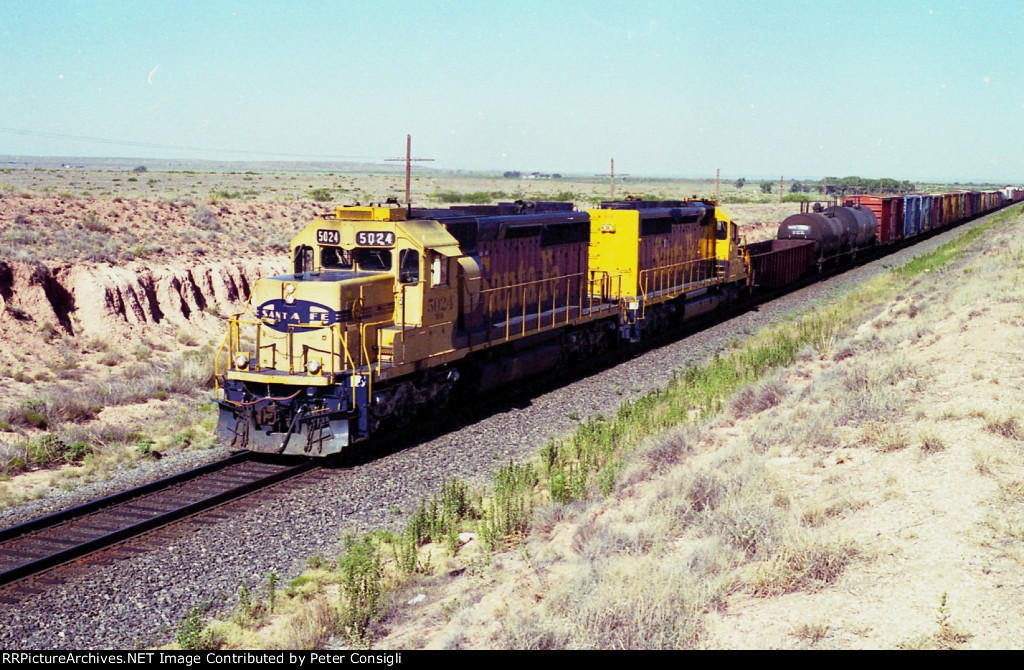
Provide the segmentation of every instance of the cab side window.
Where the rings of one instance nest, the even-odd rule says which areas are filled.
[[[431,266],[431,286],[444,286],[448,285],[448,258],[438,254],[434,254]]]
[[[419,267],[419,251],[411,249],[404,249],[400,251],[399,260],[399,279],[400,283],[415,283],[419,281],[420,268]]]

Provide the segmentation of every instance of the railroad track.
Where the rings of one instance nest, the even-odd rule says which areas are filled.
[[[291,465],[255,460],[251,453],[238,453],[219,461],[15,526],[0,530],[0,585],[9,584],[230,501],[315,468],[320,464],[310,460]]]

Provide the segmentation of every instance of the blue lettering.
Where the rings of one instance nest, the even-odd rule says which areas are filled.
[[[308,324],[320,327],[326,327],[341,321],[341,315],[335,310],[320,304],[302,300],[296,300],[291,304],[286,303],[283,299],[274,299],[261,304],[257,309],[257,313],[262,322],[269,327],[280,332],[288,332],[288,324],[297,325]]]

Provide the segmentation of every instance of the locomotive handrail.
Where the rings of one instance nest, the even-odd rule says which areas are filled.
[[[525,336],[527,332],[527,318],[528,296],[531,290],[536,290],[537,325],[528,332],[540,333],[545,330],[542,317],[544,312],[543,305],[546,294],[542,289],[551,284],[551,328],[557,327],[558,323],[557,313],[559,306],[557,291],[557,283],[563,279],[566,280],[565,311],[565,324],[570,322],[570,306],[572,283],[573,278],[580,280],[585,279],[583,272],[548,278],[482,290],[481,295],[487,294],[487,334],[489,345],[494,343],[492,333],[494,325],[495,297],[504,298],[504,342],[512,339],[511,321],[512,317],[512,296],[516,293],[520,293],[521,301],[521,320],[519,336]]]
[[[401,325],[399,331],[401,335],[401,341],[404,347],[404,345],[406,322],[406,292],[407,284],[400,284],[399,294],[396,298],[401,307],[400,313],[401,317]],[[396,321],[396,327],[398,324],[396,319]]]
[[[232,332],[231,323],[235,321],[248,310],[251,304],[254,293],[250,291],[243,309],[229,316],[229,327],[224,339],[217,350],[214,361],[214,372],[215,398],[219,393],[220,385],[219,381],[220,373],[220,357],[228,343]],[[230,364],[231,353],[229,348],[228,364],[225,367],[225,375]],[[258,337],[257,339],[257,352],[258,350]]]
[[[349,349],[347,339],[341,329],[343,324],[339,322],[331,325],[331,329],[337,332],[336,338],[331,338],[331,370],[332,380],[338,371],[334,367],[334,361],[336,354],[334,348],[336,342],[340,342],[344,355],[343,360],[346,361],[350,369],[355,370],[357,366],[355,361]],[[342,356],[338,356],[339,360],[342,360]],[[343,366],[342,371],[346,370]]]
[[[372,399],[372,387],[374,375],[373,364],[370,359],[366,335],[368,327],[376,327],[390,323],[394,324],[394,319],[386,319],[377,322],[363,323],[361,326],[360,339],[363,355],[369,372],[368,379],[368,394]],[[381,365],[380,354],[383,343],[381,339],[381,330],[379,327],[376,332],[377,362],[377,374],[379,375]]]
[[[601,303],[612,303],[617,304],[621,302],[622,298],[622,287],[623,275],[619,274],[612,276],[607,270],[597,271],[591,270],[590,293],[591,303],[594,297],[599,297]],[[617,283],[616,289],[613,292],[612,287],[613,281]],[[595,285],[599,287],[600,293],[595,293]],[[615,308],[610,306],[606,308],[610,311]]]
[[[326,326],[333,334],[337,332],[337,338],[332,337],[331,348],[331,373],[332,377],[339,371],[335,366],[335,357],[342,361],[341,371],[348,369],[355,370],[356,366],[348,347],[346,338],[342,337],[341,322]],[[294,367],[295,354],[294,349],[294,335],[296,329],[320,329],[326,327],[322,324],[312,323],[300,323],[296,324],[288,324],[288,346],[287,351],[289,363],[289,374],[295,374]],[[308,351],[311,347],[303,344],[303,364],[308,363]],[[341,342],[342,351],[335,353],[334,348],[335,339]],[[263,323],[256,323],[258,333]],[[349,367],[344,367],[345,363],[349,363]],[[318,348],[313,351],[320,351]]]
[[[504,331],[499,341],[505,341],[555,328],[571,322],[573,308],[577,309],[577,316],[582,316],[586,307],[588,317],[602,311],[615,311],[621,295],[617,295],[614,301],[609,300],[611,292],[611,276],[605,271],[600,277],[591,272],[590,278],[584,273],[576,273],[482,290],[481,296],[486,295],[487,337],[488,344],[494,344],[493,329],[500,322],[495,322],[495,313],[503,313]],[[564,302],[560,300],[558,286],[565,281]],[[533,316],[534,307],[536,324],[528,328],[528,315]],[[516,332],[513,331],[512,321],[513,317],[521,319]],[[518,308],[513,306],[513,296],[520,298]],[[549,296],[551,300],[550,309],[546,311],[546,302]],[[621,275],[617,275],[620,290],[621,294]],[[564,315],[560,317],[558,311],[564,309]],[[577,294],[572,293],[575,287]]]
[[[328,326],[318,323],[299,323],[297,324],[288,324],[286,353],[288,357],[288,373],[292,375],[296,374],[294,363],[296,356],[294,349],[294,336],[296,329],[313,329],[328,328],[332,334],[330,352],[305,345],[305,349],[330,354],[330,372],[331,376],[348,369],[356,370],[356,364],[342,330],[343,323],[335,323]],[[251,326],[255,327],[255,355],[250,364],[254,372],[260,371],[260,353],[263,348],[274,347],[276,360],[277,343],[261,346],[261,336],[264,323],[258,320],[242,319],[233,316],[229,320],[229,330],[215,356],[215,378],[221,374],[220,361],[226,347],[228,356],[225,372],[231,368],[234,354],[241,351],[240,340],[241,325]],[[340,342],[340,349],[335,348]],[[215,384],[215,390],[220,387]]]
[[[609,272],[605,270],[597,271],[591,270],[589,293],[591,299],[598,297],[602,303],[613,302],[618,302],[621,298],[621,286],[623,275],[619,274],[612,277]],[[618,281],[618,288],[613,297],[612,286],[613,279]],[[595,293],[595,286],[597,285],[599,293]]]
[[[753,285],[753,274],[752,259],[745,234],[742,238],[742,259],[744,264],[746,279],[745,285],[749,287]]]
[[[230,336],[230,322],[228,331],[216,352],[214,360],[214,378],[215,392],[214,397],[219,398],[220,392],[220,378],[221,374],[220,367],[220,359],[228,343],[228,339]]]
[[[704,266],[713,259],[707,258],[700,258],[642,270],[639,274],[639,296],[642,300],[641,311],[641,319],[644,315],[647,303],[652,297],[658,297],[664,299],[674,297],[693,289],[705,287],[719,283],[720,279],[709,272],[704,272]]]

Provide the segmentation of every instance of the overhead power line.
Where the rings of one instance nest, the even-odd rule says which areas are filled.
[[[0,132],[22,136],[69,140],[112,145],[199,152],[205,153],[234,154],[269,157],[269,156],[329,160],[348,160],[352,159],[367,160],[381,160],[376,156],[310,154],[215,148],[127,140],[123,140],[21,129],[0,127]]]

